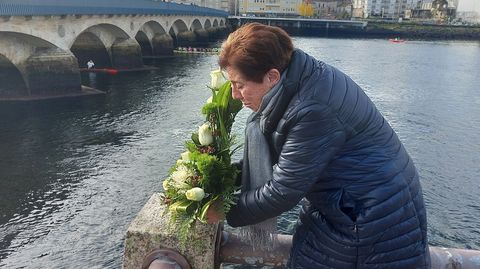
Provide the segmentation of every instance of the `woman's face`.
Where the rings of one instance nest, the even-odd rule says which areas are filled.
[[[278,81],[279,77],[279,73],[276,69],[272,69],[265,74],[261,83],[251,81],[246,78],[236,69],[232,67],[227,67],[226,69],[229,79],[232,83],[232,97],[241,101],[245,107],[252,109],[253,111],[257,111],[260,107],[263,98],[271,89]],[[277,72],[278,76],[273,73]]]

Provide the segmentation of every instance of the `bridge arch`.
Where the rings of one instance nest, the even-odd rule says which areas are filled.
[[[124,30],[114,25],[104,23],[91,26],[80,33],[75,39],[70,48],[73,54],[77,57],[80,67],[84,67],[87,61],[92,60],[95,62],[95,67],[123,67],[128,64],[132,64],[137,67],[143,66],[143,62],[141,60],[141,48],[137,41],[129,36]]]
[[[172,37],[173,39],[173,43],[174,47],[185,46],[186,46],[193,43],[195,39],[195,34],[191,31],[189,31],[189,28],[183,19],[178,19],[173,23],[172,24],[169,33]]]
[[[210,19],[206,19],[204,25],[204,29],[208,29],[212,27],[212,25]]]
[[[143,31],[147,36],[150,39],[154,37],[155,35],[160,34],[166,34],[166,30],[165,29],[159,22],[152,20],[146,22],[140,27],[139,31]]]
[[[174,21],[171,26],[169,32],[172,36],[177,36],[179,33],[188,31],[189,29],[186,23],[182,19],[178,19]]]
[[[190,28],[192,31],[199,30],[203,29],[203,27],[199,19],[197,19],[193,20],[193,21]]]
[[[75,40],[70,49],[72,53],[76,56],[78,63],[78,67],[86,67],[86,62],[92,59],[95,63],[95,67],[99,68],[106,67],[111,67],[111,62],[110,57],[106,47],[101,38],[94,33],[87,31],[82,32]]]
[[[143,56],[151,56],[153,53],[153,48],[151,43],[151,39],[148,37],[146,33],[142,31],[138,31],[136,35],[135,36],[135,40],[139,43],[141,50]]]
[[[218,21],[219,20],[215,19],[214,18],[213,27],[218,27]]]
[[[190,41],[194,42],[195,46],[198,46],[203,47],[207,45],[209,40],[209,36],[208,32],[204,28],[200,20],[199,19],[195,19],[192,23],[191,28],[193,32],[194,36],[192,40]]]
[[[0,32],[0,68],[2,75],[0,75],[0,96],[5,97],[16,97],[40,95],[48,93],[55,94],[59,92],[65,92],[78,90],[80,86],[78,71],[75,61],[75,57],[68,51],[66,51],[47,41],[38,37],[22,33],[8,32]]]
[[[25,95],[28,95],[28,91],[27,87],[26,82],[23,77],[22,73],[12,61],[0,52],[0,70],[1,68],[0,77],[0,96],[5,97],[13,97]]]
[[[8,32],[0,32],[0,92],[2,96],[17,96],[28,95],[29,91],[28,74],[28,69],[25,63],[29,61],[27,60],[38,52],[50,49],[56,49],[57,47],[49,42],[40,38],[22,33]]]
[[[151,20],[144,23],[138,31],[135,36],[136,41],[138,42],[141,48],[142,54],[144,56],[150,56],[154,55],[165,54],[163,50],[159,48],[166,45],[170,44],[172,38],[167,34],[163,26],[159,22]]]

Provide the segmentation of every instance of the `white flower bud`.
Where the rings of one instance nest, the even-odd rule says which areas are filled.
[[[168,189],[168,181],[169,180],[165,179],[162,184],[163,186],[163,188],[166,192]]]
[[[217,89],[221,87],[226,81],[224,75],[223,77],[223,73],[220,69],[211,72],[211,87],[215,89]]]
[[[185,194],[187,199],[189,200],[196,201],[200,201],[205,197],[205,193],[203,189],[198,187],[195,187],[187,191],[186,192]]]
[[[207,146],[213,143],[213,136],[209,126],[207,123],[206,123],[199,127],[198,134],[199,141],[202,146]]]
[[[181,156],[182,161],[186,162],[190,161],[189,155],[190,157],[190,152],[188,151],[186,151],[182,153]]]

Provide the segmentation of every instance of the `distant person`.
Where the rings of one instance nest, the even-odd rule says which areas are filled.
[[[91,60],[90,59],[87,63],[87,68],[90,69],[94,68],[95,65],[93,61]]]

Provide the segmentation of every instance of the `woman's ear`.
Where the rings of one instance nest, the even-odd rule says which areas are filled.
[[[280,79],[281,75],[279,71],[276,69],[274,68],[267,71],[267,78],[270,85],[270,86],[274,86]]]

